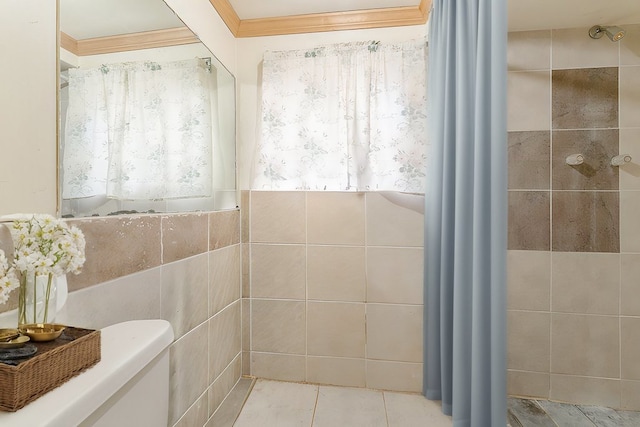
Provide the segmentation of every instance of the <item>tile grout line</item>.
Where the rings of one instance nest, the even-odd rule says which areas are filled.
[[[389,420],[387,407],[386,402],[386,396],[384,391],[381,391],[382,398],[383,402],[383,410],[384,408],[386,426],[389,427]]]
[[[318,402],[319,401],[320,387],[318,384],[316,387],[316,397],[314,405],[312,417],[310,427],[313,427],[317,410]]]

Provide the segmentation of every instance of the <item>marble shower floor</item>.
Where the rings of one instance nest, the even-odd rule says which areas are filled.
[[[508,398],[508,426],[513,427],[610,427],[640,427],[640,412],[626,411],[619,411],[604,407],[585,405],[575,405],[543,400]]]

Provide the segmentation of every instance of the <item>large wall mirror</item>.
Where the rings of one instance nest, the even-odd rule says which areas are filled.
[[[135,213],[234,209],[237,205],[235,147],[235,79],[229,72],[183,23],[162,0],[60,0],[60,100],[59,191],[61,216],[78,217]]]

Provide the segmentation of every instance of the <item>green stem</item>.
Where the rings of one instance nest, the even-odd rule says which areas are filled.
[[[20,278],[21,284],[20,282],[19,301],[19,319],[18,324],[21,325],[26,323],[26,294],[27,292],[26,287],[27,285],[26,274],[22,274]]]
[[[37,323],[37,303],[36,305],[37,299],[37,276],[35,272],[34,271],[33,286],[33,321]]]
[[[47,323],[48,313],[48,307],[49,303],[52,280],[53,277],[51,272],[48,275],[48,281],[45,300],[45,305],[43,323]]]

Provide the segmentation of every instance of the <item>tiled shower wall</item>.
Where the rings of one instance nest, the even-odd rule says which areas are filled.
[[[628,34],[620,43],[612,43],[605,37],[596,41],[588,37],[587,28],[513,33],[509,34],[508,126],[509,130],[508,377],[508,393],[572,402],[640,410],[640,219],[640,25],[625,25]],[[620,153],[632,154],[633,161],[621,167],[610,166],[610,159]],[[584,154],[584,165],[570,166],[565,163],[567,155]]]
[[[328,192],[284,192],[244,191],[242,195],[243,299],[243,372],[264,378],[404,391],[420,391],[422,386],[423,248],[423,215],[392,203],[378,193]]]
[[[100,328],[127,320],[157,318],[168,320],[172,324],[175,339],[170,348],[170,376],[169,426],[204,426],[241,376],[240,237],[240,215],[238,210],[206,213],[125,216],[68,220],[83,230],[87,241],[86,262],[81,275],[68,275],[69,298],[57,321],[81,327]],[[0,247],[11,250],[6,230],[0,236]],[[3,311],[16,308],[17,290],[8,304],[0,307]]]

